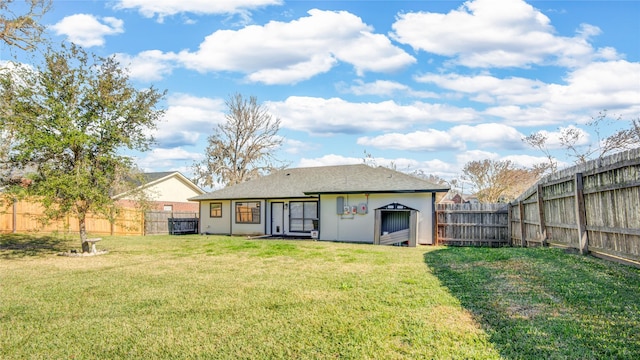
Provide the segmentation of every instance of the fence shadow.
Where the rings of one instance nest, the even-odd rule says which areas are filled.
[[[0,234],[0,259],[10,259],[28,257],[34,257],[54,254],[68,250],[69,241],[59,237],[44,235],[12,234]]]
[[[640,286],[640,270],[588,257],[566,253],[558,249],[541,248],[537,249],[507,248],[464,248],[456,247],[432,251],[424,254],[425,263],[466,310],[470,312],[489,337],[492,343],[504,358],[558,358],[581,359],[620,358],[640,358],[640,302],[636,299]]]

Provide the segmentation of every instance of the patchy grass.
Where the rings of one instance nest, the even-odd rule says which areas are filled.
[[[594,258],[566,253],[562,250],[545,248],[539,249],[506,248],[496,249],[460,248],[448,248],[425,253],[425,262],[433,269],[434,273],[466,309],[470,310],[476,320],[490,337],[490,341],[504,358],[636,359],[640,357],[640,270]]]
[[[97,248],[110,250],[107,255],[74,258],[55,255],[76,245],[77,239],[69,240],[32,236],[0,238],[0,359],[182,358],[251,359],[403,359],[426,358],[449,359],[544,358],[638,358],[640,348],[639,270],[547,249],[408,248],[287,240],[247,240],[243,238],[208,236],[103,237]]]
[[[308,359],[499,358],[498,354],[479,325],[429,270],[423,261],[424,248],[416,249],[305,241],[261,240],[197,235],[193,236],[105,237],[98,245],[109,250],[108,254],[94,257],[78,258],[55,256],[56,250],[49,251],[49,256],[16,256],[0,263],[0,359],[102,358]]]

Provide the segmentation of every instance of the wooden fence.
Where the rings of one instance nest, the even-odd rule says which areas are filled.
[[[513,202],[510,208],[510,235],[515,246],[547,245],[575,249],[581,252],[618,260],[624,262],[640,265],[640,149],[634,149],[566,169],[543,179]]]
[[[170,218],[198,218],[199,214],[196,212],[178,212],[154,210],[149,211],[145,212],[144,229],[146,235],[165,234],[169,234],[169,228],[168,224]]]
[[[23,201],[18,201],[11,203],[5,203],[0,206],[0,233],[79,233],[79,226],[77,218],[70,216],[44,223],[41,220],[44,210],[41,204],[37,202]],[[122,209],[113,223],[101,216],[90,214],[86,217],[86,223],[87,231],[93,235],[144,235],[144,217],[142,211],[135,209]]]
[[[437,243],[450,245],[519,246],[550,246],[574,249],[584,254],[588,253],[634,265],[640,265],[640,149],[634,149],[566,169],[544,178],[510,204],[439,204],[436,211]]]
[[[466,246],[487,246],[496,247],[510,245],[508,226],[508,204],[470,204],[438,204],[436,212],[437,232],[437,243],[443,245]]]

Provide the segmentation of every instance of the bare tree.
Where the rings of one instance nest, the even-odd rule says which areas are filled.
[[[569,127],[560,129],[559,140],[560,146],[565,152],[568,157],[574,158],[576,164],[584,163],[595,157],[601,158],[607,155],[617,152],[635,148],[640,146],[640,119],[632,120],[630,126],[618,130],[607,136],[604,131],[623,122],[623,119],[619,116],[613,118],[609,117],[606,110],[603,110],[590,121],[586,124],[593,132],[596,136],[595,142],[589,144],[583,145],[585,140],[586,132],[579,128],[575,127]],[[523,141],[533,147],[543,152],[548,159],[551,171],[555,172],[557,168],[557,160],[552,156],[548,146],[548,136],[541,132],[537,132],[523,138]]]
[[[509,160],[499,161],[486,159],[481,161],[472,161],[467,163],[463,169],[463,173],[466,179],[470,181],[477,190],[476,194],[480,202],[487,203],[492,203],[510,201],[514,199],[537,181],[544,173],[547,167],[545,166],[535,166],[530,169],[517,167],[514,163]]]
[[[541,132],[536,132],[524,138],[523,137],[523,141],[533,147],[543,152],[547,159],[548,163],[548,167],[551,172],[554,173],[557,171],[557,160],[553,156],[550,151],[547,145],[548,137],[547,135]]]
[[[15,47],[24,50],[30,50],[36,47],[36,45],[42,41],[42,35],[45,27],[41,25],[39,21],[42,17],[51,7],[51,0],[25,0],[27,6],[25,10],[17,12],[10,6],[15,0],[0,0],[0,40],[11,47]],[[19,8],[19,6],[14,7]]]
[[[227,122],[217,126],[213,135],[208,138],[208,145],[205,151],[205,159],[200,162],[194,164],[195,182],[200,185],[210,187],[220,184],[228,186],[240,183],[266,174],[276,169],[286,166],[274,156],[274,151],[282,145],[283,139],[278,136],[281,120],[272,116],[263,105],[258,104],[256,97],[252,96],[248,99],[237,93],[225,101],[229,112],[225,115]]]

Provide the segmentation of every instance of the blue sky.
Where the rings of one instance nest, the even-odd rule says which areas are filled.
[[[178,170],[189,176],[192,163],[202,158],[207,138],[216,124],[224,121],[225,101],[233,92],[255,97],[282,121],[280,133],[285,142],[277,155],[293,167],[361,163],[366,151],[381,165],[393,164],[401,171],[419,170],[446,178],[457,177],[466,161],[486,159],[509,159],[526,167],[545,160],[543,153],[527,147],[520,138],[540,130],[548,132],[550,147],[562,165],[573,162],[556,149],[558,129],[573,126],[585,130],[585,144],[597,142],[597,136],[584,124],[603,109],[628,121],[640,117],[640,1],[537,1],[505,0],[437,1],[316,1],[242,0],[230,1],[174,0],[54,1],[53,9],[43,18],[53,42],[72,41],[103,57],[115,54],[130,70],[133,83],[141,88],[152,85],[167,90],[166,115],[155,134],[158,143],[151,152],[136,155],[138,163],[145,171]],[[616,123],[600,131],[605,134],[629,123]]]

